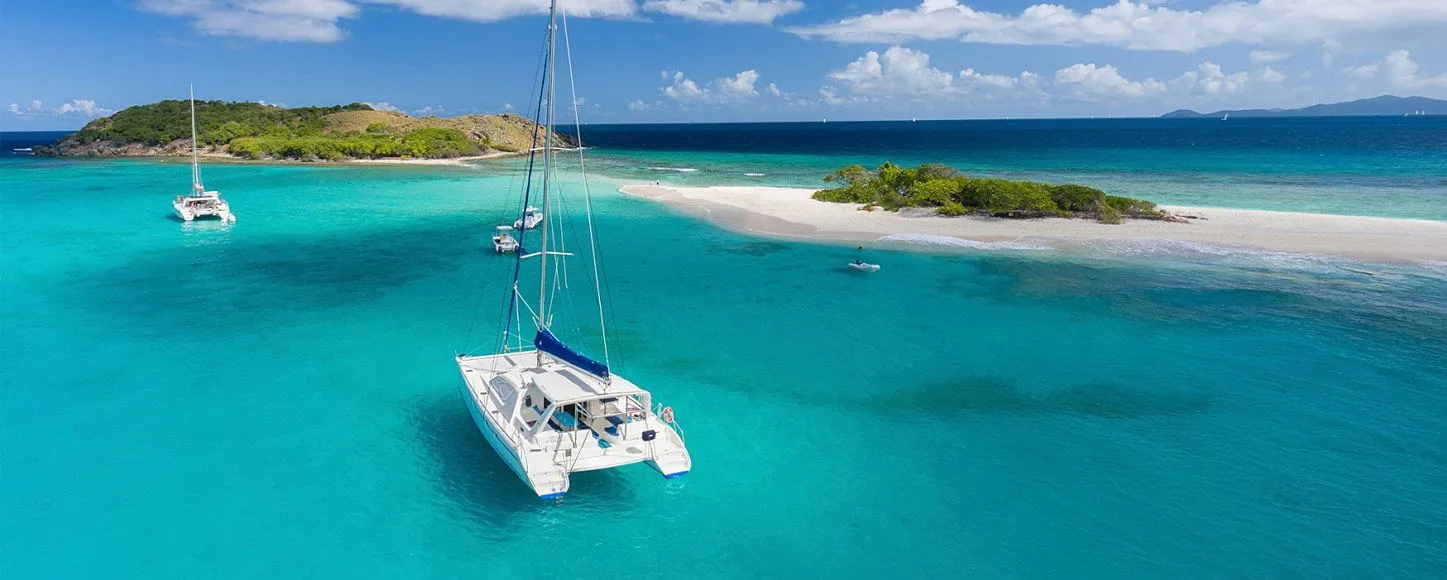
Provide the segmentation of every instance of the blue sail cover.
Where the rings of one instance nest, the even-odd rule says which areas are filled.
[[[565,345],[548,330],[540,330],[534,340],[534,345],[539,351],[549,354],[561,361],[601,378],[607,379],[610,375],[608,367],[604,364],[589,358]]]

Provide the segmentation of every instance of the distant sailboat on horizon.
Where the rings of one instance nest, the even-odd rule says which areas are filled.
[[[1223,121],[1227,121],[1229,118],[1229,113],[1225,113],[1221,119]]]

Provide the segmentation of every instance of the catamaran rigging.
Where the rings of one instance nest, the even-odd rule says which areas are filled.
[[[555,124],[559,3],[553,0],[549,7],[546,52],[536,118],[544,127],[540,148],[536,131],[528,161],[519,226],[527,226],[536,168],[541,170],[537,251],[523,250],[530,227],[518,227],[519,239],[497,353],[480,355],[457,354],[464,399],[476,423],[497,454],[540,498],[559,498],[569,490],[571,473],[646,462],[670,479],[687,473],[693,465],[672,410],[654,402],[651,393],[614,372],[609,361],[599,261],[582,148],[578,148],[594,282],[603,347],[602,362],[565,343],[554,331],[556,294],[567,289],[566,258],[573,255],[564,245],[561,197],[556,170]],[[536,257],[539,267],[536,307],[523,298],[521,279],[524,264]],[[529,346],[521,343],[525,309],[536,331]],[[566,42],[566,13],[561,14]],[[571,77],[571,52],[568,46],[569,73]],[[575,128],[580,125],[575,104]]]
[[[197,137],[195,104],[194,99],[194,87],[192,86],[189,93],[191,124],[192,187],[190,194],[182,196],[178,195],[173,202],[173,208],[178,217],[187,222],[206,217],[216,217],[226,223],[233,223],[237,220],[230,210],[229,203],[220,197],[218,191],[207,191],[202,183],[199,166],[199,145]]]

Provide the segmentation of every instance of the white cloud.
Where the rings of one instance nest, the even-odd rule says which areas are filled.
[[[1086,98],[1109,97],[1142,97],[1158,95],[1166,91],[1166,86],[1152,78],[1148,78],[1143,81],[1130,81],[1122,76],[1114,65],[1098,66],[1092,63],[1088,64],[1082,63],[1057,70],[1053,78],[1057,84],[1068,89],[1077,97]]]
[[[23,114],[22,111],[17,103],[10,103],[8,107],[9,112],[15,115],[19,115]]]
[[[1209,95],[1222,94],[1231,94],[1241,91],[1249,80],[1249,75],[1244,72],[1240,72],[1228,75],[1224,73],[1220,66],[1207,60],[1199,66],[1200,73],[1198,83],[1204,92]]]
[[[1342,72],[1351,79],[1360,80],[1368,80],[1382,78],[1394,88],[1413,90],[1433,88],[1447,88],[1447,73],[1423,76],[1418,75],[1419,67],[1406,50],[1397,50],[1388,54],[1381,60],[1343,68]]]
[[[340,19],[357,17],[359,10],[357,6],[345,0],[141,0],[140,7],[145,10],[166,15],[190,19],[197,30],[210,35],[247,37],[268,41],[336,42],[343,37],[345,33],[336,25]]]
[[[828,73],[827,78],[841,83],[855,95],[876,96],[907,96],[922,97],[951,91],[954,87],[952,74],[929,66],[929,55],[924,52],[893,45],[882,54],[872,51],[850,63],[844,69]],[[826,93],[826,102],[831,97]]]
[[[70,102],[63,104],[55,110],[56,114],[62,115],[77,114],[89,117],[96,117],[112,114],[114,110],[96,106],[95,100],[85,99],[75,99]]]
[[[30,108],[31,111],[40,111],[44,109],[43,101],[37,99],[31,101]]]
[[[1249,53],[1249,60],[1254,64],[1261,64],[1279,61],[1287,58],[1292,55],[1287,52],[1267,50],[1254,50]]]
[[[1024,71],[1018,76],[1012,76],[997,74],[987,74],[978,72],[971,68],[967,68],[960,72],[959,78],[961,83],[970,83],[1003,89],[1009,89],[1019,87],[1033,87],[1038,84],[1039,76],[1028,71]]]
[[[646,0],[643,4],[643,9],[652,12],[658,12],[693,20],[727,23],[746,23],[769,24],[778,17],[799,11],[804,8],[803,2],[796,0]]]
[[[864,102],[869,99],[856,95],[852,95],[843,97],[838,95],[835,88],[827,85],[819,88],[820,100],[824,103],[830,105],[843,105]]]
[[[915,9],[896,9],[842,19],[836,22],[787,29],[797,35],[846,43],[895,43],[908,41],[957,39],[966,42],[1038,45],[1102,45],[1142,50],[1167,50],[1188,52],[1223,44],[1294,45],[1416,34],[1430,35],[1447,25],[1447,1],[1430,0],[1260,0],[1254,2],[1223,0],[1203,10],[1174,9],[1151,2],[1124,0],[1080,14],[1059,4],[1035,4],[1014,15],[978,11],[955,0],[925,0]]]
[[[631,111],[644,111],[649,109],[650,107],[648,104],[641,100],[634,100],[627,103],[627,108]]]
[[[663,93],[671,99],[683,101],[697,99],[701,99],[704,94],[703,90],[693,81],[686,78],[682,72],[675,72],[670,85],[662,88]]]
[[[1014,75],[964,68],[954,75],[934,66],[927,52],[895,46],[881,53],[872,51],[829,74],[819,92],[818,103],[834,105],[868,102],[881,104],[891,100],[909,104],[900,106],[978,111],[991,110],[1016,112],[1054,102],[1064,107],[1057,109],[1083,113],[1092,110],[1127,111],[1130,107],[1176,105],[1231,96],[1234,102],[1284,94],[1280,87],[1286,83],[1286,75],[1269,66],[1231,73],[1209,60],[1168,82],[1151,77],[1130,78],[1114,65],[1095,63],[1077,63],[1044,75],[1026,71]]]
[[[782,92],[775,83],[769,83],[766,88],[771,95],[775,97],[779,97],[784,96]]]
[[[739,73],[732,77],[726,77],[716,81],[720,92],[731,95],[758,95],[754,87],[760,75],[754,70],[750,69]]]
[[[1286,79],[1286,75],[1280,72],[1275,70],[1270,66],[1266,66],[1256,72],[1256,79],[1266,83],[1277,84],[1283,83]]]
[[[503,106],[503,110],[508,111],[514,110],[514,106],[510,103],[504,103]]]
[[[549,6],[548,0],[357,0],[368,4],[389,5],[405,9],[425,15],[483,22],[492,22],[519,16],[546,14]],[[564,4],[559,4],[569,17],[626,17],[635,14],[636,8],[633,0],[569,0]]]
[[[424,107],[415,111],[415,116],[423,116],[438,115],[442,114],[445,110],[442,106],[424,106]]]
[[[1418,76],[1418,64],[1410,58],[1410,53],[1406,50],[1397,50],[1390,53],[1383,59],[1382,64],[1387,78],[1397,87],[1411,89],[1416,89],[1434,87],[1447,87],[1447,73],[1424,76]]]
[[[380,102],[376,103],[366,102],[364,104],[376,111],[387,112],[397,112],[399,109],[387,102]]]
[[[209,35],[246,37],[266,41],[337,42],[347,34],[339,25],[340,21],[359,17],[364,7],[400,9],[428,16],[483,22],[493,22],[516,17],[547,14],[549,0],[137,0],[142,9],[150,12],[189,20],[195,29]],[[641,10],[707,22],[769,24],[779,17],[804,9],[803,0],[569,0],[558,5],[567,16],[591,18],[627,18],[636,16]]]
[[[661,71],[663,78],[670,83],[659,90],[670,99],[684,103],[700,102],[710,104],[722,104],[740,102],[757,96],[755,85],[759,77],[757,71],[750,69],[729,77],[724,77],[711,81],[707,86],[701,86],[680,72]]]

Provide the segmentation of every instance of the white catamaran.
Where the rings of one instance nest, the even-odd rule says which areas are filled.
[[[192,86],[190,96],[191,122],[192,189],[189,195],[177,196],[173,202],[174,211],[184,222],[190,222],[196,219],[215,216],[225,223],[233,223],[237,220],[230,210],[229,205],[220,195],[218,191],[207,191],[202,184],[199,167],[199,148],[197,139],[194,97],[194,90]]]
[[[555,178],[554,117],[558,7],[555,0],[550,4],[542,104],[546,104],[544,147],[532,149],[535,160],[540,152],[540,212],[529,206],[535,175],[529,171],[522,202],[524,216],[519,231],[530,230],[526,215],[537,215],[541,235],[538,250],[520,249],[515,259],[501,339],[494,354],[458,354],[456,360],[462,376],[462,395],[474,420],[500,458],[541,498],[560,498],[570,489],[570,474],[646,462],[667,478],[679,477],[691,470],[691,460],[672,410],[654,402],[649,391],[610,371],[606,328],[590,204],[583,173],[588,232],[603,348],[603,362],[592,359],[564,344],[551,330],[554,312],[548,308],[557,293],[566,292],[565,259],[572,254],[561,250],[563,219],[551,219],[561,204],[549,198],[560,194]],[[524,298],[518,281],[524,264],[535,259],[539,264],[539,291],[535,310]],[[524,320],[530,320],[535,333],[530,346],[522,343]],[[563,18],[566,42],[566,13]]]

